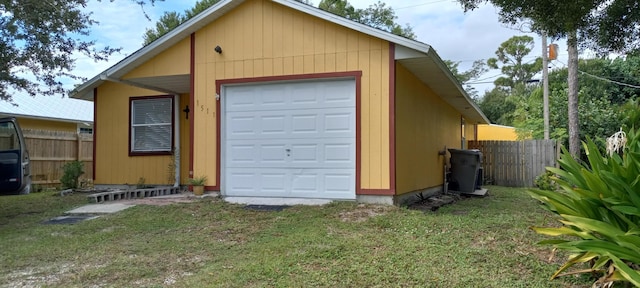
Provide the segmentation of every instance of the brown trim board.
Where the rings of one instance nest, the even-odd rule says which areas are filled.
[[[395,80],[396,76],[395,57],[395,43],[389,41],[389,150],[389,168],[390,180],[389,195],[396,195],[396,167],[395,143],[396,139],[395,134],[395,95],[396,87]]]
[[[93,156],[92,165],[92,179],[95,183],[96,177],[96,157],[97,151],[96,153],[97,139],[96,135],[97,131],[97,101],[98,91],[97,87],[93,89],[93,96],[94,94],[93,105],[93,137],[92,158]]]
[[[194,136],[195,128],[194,126],[196,109],[195,108],[195,94],[194,96],[195,88],[195,49],[195,33],[192,33],[190,37],[190,81],[189,102],[189,106],[192,113],[189,119],[189,163],[188,167],[189,171],[188,174],[189,178],[193,178],[194,152]]]

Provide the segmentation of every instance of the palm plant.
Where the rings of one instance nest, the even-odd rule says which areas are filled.
[[[559,162],[560,168],[546,168],[558,176],[554,178],[562,191],[530,190],[531,196],[541,201],[545,208],[558,215],[558,221],[564,225],[560,227],[531,227],[535,232],[557,238],[542,241],[541,244],[547,244],[559,249],[570,252],[571,256],[551,277],[551,279],[564,275],[579,273],[594,273],[600,276],[597,283],[609,285],[616,281],[627,282],[640,287],[640,134],[632,130],[628,134],[628,141],[620,154],[614,153],[604,156],[593,141],[588,140],[584,145],[588,161],[584,163],[578,162],[564,149]],[[590,268],[569,272],[565,271],[578,263],[587,263]]]

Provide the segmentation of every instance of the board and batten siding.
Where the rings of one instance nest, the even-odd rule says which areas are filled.
[[[389,136],[389,42],[357,32],[266,0],[247,1],[195,33],[195,67],[194,112],[195,122],[193,174],[210,176],[208,185],[220,185],[213,182],[217,173],[217,143],[216,81],[221,80],[354,71],[362,71],[360,108],[361,112],[361,179],[360,188],[365,189],[390,189]],[[222,48],[221,55],[213,51],[216,45]]]
[[[397,195],[439,186],[444,183],[444,167],[447,157],[439,155],[439,151],[449,148],[461,148],[461,114],[435,94],[435,93],[400,64],[396,64],[396,94],[395,98],[396,132],[396,191]],[[467,133],[474,131],[466,127]]]
[[[173,156],[169,155],[147,156],[129,156],[129,139],[128,135],[129,125],[129,97],[162,95],[162,93],[111,82],[106,82],[97,89],[96,106],[95,153],[95,184],[121,184],[136,185],[143,177],[145,184],[166,185],[174,183],[169,181],[168,168]],[[186,184],[188,179],[188,171],[183,167],[188,167],[189,136],[188,124],[183,111],[176,120],[180,122],[181,146],[181,184]],[[180,107],[185,107],[189,102],[189,95],[185,94],[180,96]]]

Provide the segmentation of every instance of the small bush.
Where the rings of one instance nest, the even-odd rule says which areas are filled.
[[[78,180],[81,175],[84,174],[84,166],[83,162],[79,161],[73,161],[66,163],[63,167],[63,175],[60,180],[63,189],[74,189],[78,188]]]
[[[555,174],[549,171],[546,171],[546,172],[536,177],[534,181],[535,186],[539,189],[547,191],[553,191],[557,190],[558,187],[556,183],[553,179],[554,175]]]

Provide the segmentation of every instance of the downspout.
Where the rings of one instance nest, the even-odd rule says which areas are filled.
[[[173,154],[174,152],[175,182],[173,187],[179,187],[180,185],[180,125],[180,105],[179,107],[180,99],[180,94],[174,94],[174,117],[175,121],[174,136],[174,149]]]

